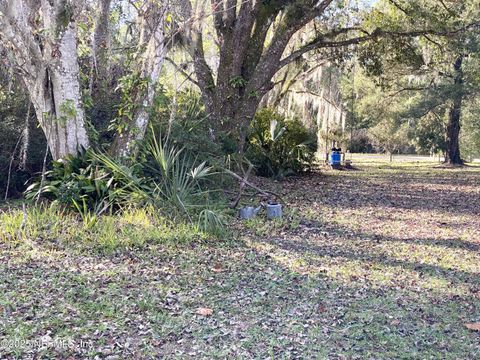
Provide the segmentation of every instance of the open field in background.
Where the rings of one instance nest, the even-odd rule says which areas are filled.
[[[346,159],[351,160],[355,163],[363,163],[367,165],[375,163],[390,163],[390,156],[387,154],[372,154],[354,153],[346,154]],[[393,162],[409,163],[408,162],[414,163],[418,162],[424,164],[428,163],[433,165],[437,164],[440,165],[444,160],[443,156],[438,156],[412,155],[393,155]],[[480,163],[480,159],[473,159],[472,163]]]
[[[374,163],[390,163],[390,156],[387,154],[364,154],[354,153],[352,154],[346,154],[346,159],[351,159],[355,163],[362,163],[368,165]],[[415,163],[417,162],[433,164],[441,164],[444,160],[443,156],[439,158],[438,156],[433,157],[429,156],[415,155],[393,155],[393,162],[399,162],[403,163],[410,162]]]
[[[353,154],[353,163],[359,170],[317,172],[279,182],[257,179],[261,185],[281,193],[287,202],[284,220],[269,222],[261,216],[244,224],[234,220],[230,236],[216,240],[193,236],[179,242],[174,231],[170,237],[151,231],[113,252],[89,251],[96,248],[92,237],[87,247],[75,246],[54,232],[42,231],[42,236],[19,244],[4,239],[0,245],[0,340],[72,339],[69,347],[3,347],[0,358],[66,358],[146,359],[167,358],[350,359],[371,358],[474,359],[480,357],[480,333],[468,330],[464,323],[480,323],[480,165],[456,169],[439,169],[426,162],[389,162]],[[58,218],[45,219],[45,228],[53,227]],[[149,217],[143,216],[141,225],[149,228]],[[4,213],[0,218],[3,227],[7,219]]]

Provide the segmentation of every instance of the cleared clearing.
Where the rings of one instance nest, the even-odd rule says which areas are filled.
[[[468,330],[464,323],[480,323],[480,166],[457,169],[436,169],[434,163],[362,163],[358,171],[324,171],[278,183],[266,182],[262,185],[282,192],[289,202],[284,221],[267,222],[260,218],[234,226],[232,238],[224,241],[193,240],[181,243],[153,238],[141,246],[108,254],[69,248],[59,239],[45,239],[14,245],[5,241],[0,246],[0,322],[1,358],[22,358],[55,357],[124,359],[129,358],[286,358],[424,358],[472,359],[480,357],[480,332]],[[69,346],[7,346],[12,340],[37,341],[42,338],[46,340],[71,339]],[[212,309],[212,314],[208,316],[197,314],[199,308]]]

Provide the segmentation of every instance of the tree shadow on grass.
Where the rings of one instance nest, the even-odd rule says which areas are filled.
[[[480,192],[474,192],[475,187],[480,179],[480,173],[475,173],[467,182],[460,173],[458,178],[446,177],[441,182],[441,188],[437,178],[412,177],[407,174],[394,173],[390,174],[371,175],[367,177],[345,176],[325,176],[319,173],[316,178],[311,176],[303,180],[301,179],[293,186],[289,186],[290,194],[308,194],[308,200],[331,207],[341,209],[345,208],[354,209],[369,207],[375,207],[407,210],[436,211],[443,213],[449,213],[471,215],[480,215]],[[317,186],[319,191],[312,191],[311,182],[320,181]],[[472,187],[472,191],[465,191],[461,189],[462,185]],[[444,189],[446,184],[452,189]]]
[[[352,247],[344,244],[340,245],[330,245],[326,244],[318,245],[304,242],[294,241],[284,238],[281,239],[275,238],[270,240],[262,240],[267,243],[273,244],[280,249],[296,252],[300,257],[307,255],[315,255],[319,257],[325,257],[338,258],[368,263],[414,271],[426,276],[431,276],[448,280],[457,283],[463,283],[478,286],[480,286],[480,274],[452,268],[446,268],[442,266],[392,258],[384,254],[374,254],[369,246],[369,242],[365,242],[365,248],[360,250],[358,246]]]
[[[59,357],[118,356],[125,358],[195,357],[200,358],[337,358],[370,357],[394,358],[413,351],[420,357],[441,357],[451,353],[458,358],[473,358],[477,337],[463,328],[462,321],[474,300],[438,298],[427,292],[412,293],[401,287],[378,286],[374,288],[358,282],[339,282],[322,274],[312,275],[301,274],[273,258],[275,251],[267,253],[240,245],[236,248],[224,249],[214,245],[201,245],[195,250],[179,247],[175,256],[162,252],[151,254],[140,252],[136,264],[128,263],[129,272],[116,272],[98,265],[91,267],[89,272],[79,273],[67,269],[59,270],[53,263],[36,260],[32,263],[13,267],[3,263],[4,300],[15,303],[10,314],[10,327],[34,321],[35,326],[25,333],[30,340],[37,340],[47,332],[53,337],[72,327],[76,340],[79,336],[94,349],[34,349],[28,354]],[[205,317],[194,314],[198,307],[213,308],[212,316]],[[325,251],[321,248],[301,248],[296,246],[300,258],[308,251]],[[112,264],[112,257],[97,257],[96,261]],[[114,263],[121,264],[122,257],[117,255]],[[220,263],[220,271],[212,271],[216,263]],[[132,254],[126,254],[124,261],[130,259]],[[352,251],[342,255],[353,256]],[[73,262],[81,259],[71,258]]]
[[[360,241],[373,241],[377,243],[389,242],[394,243],[399,243],[413,245],[422,245],[448,248],[454,250],[465,250],[477,253],[480,255],[480,236],[477,242],[471,241],[466,241],[458,237],[419,237],[405,236],[401,237],[355,230],[347,226],[341,225],[337,223],[325,222],[315,220],[313,221],[307,221],[306,224],[314,225],[313,230],[320,229],[332,232],[340,236],[348,233],[350,238],[354,238]],[[391,218],[381,215],[376,217],[376,220],[386,222],[391,221]],[[454,227],[459,222],[452,221],[454,222],[444,221],[442,225]],[[461,225],[469,225],[467,223]],[[307,230],[310,226],[306,226]]]
[[[356,233],[361,238],[371,239],[374,238],[379,242],[386,242],[399,243],[410,244],[414,245],[419,244],[429,246],[449,248],[453,250],[465,250],[473,252],[480,254],[480,244],[471,242],[465,241],[460,238],[451,237],[445,238],[430,238],[426,237],[422,238],[403,238],[392,236],[381,235],[364,233]]]

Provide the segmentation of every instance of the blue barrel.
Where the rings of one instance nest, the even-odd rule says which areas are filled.
[[[341,152],[337,151],[332,151],[330,155],[330,164],[335,167],[336,167],[340,166],[341,162]]]

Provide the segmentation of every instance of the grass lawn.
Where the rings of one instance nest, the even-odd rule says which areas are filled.
[[[124,238],[138,236],[135,218],[129,219],[132,233],[122,233],[121,238],[128,250],[99,251],[95,245],[98,234],[93,232],[89,247],[76,246],[62,238],[63,231],[48,216],[42,220],[47,230],[24,242],[10,240],[12,216],[21,220],[21,213],[1,216],[4,235],[0,248],[0,358],[156,359],[160,358],[327,359],[480,359],[480,333],[467,329],[464,323],[480,323],[480,167],[438,169],[434,163],[397,163],[362,163],[357,171],[323,171],[277,183],[263,180],[263,186],[282,193],[288,203],[283,221],[267,222],[261,217],[246,223],[233,223],[229,239],[213,240],[200,236],[185,236],[186,230],[177,234],[166,225],[159,231],[149,230],[146,241],[129,241]]]

